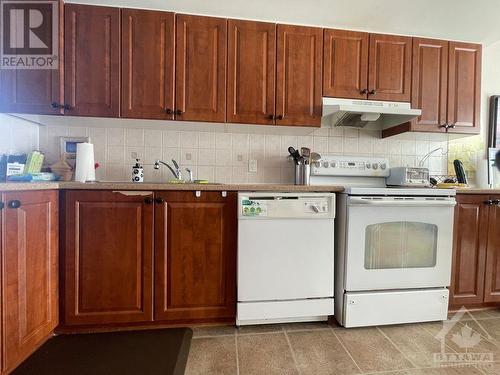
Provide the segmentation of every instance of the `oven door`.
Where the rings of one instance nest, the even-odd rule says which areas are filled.
[[[347,291],[358,291],[438,287],[449,286],[451,274],[453,218],[455,198],[429,197],[374,197],[352,196],[347,198],[347,235],[345,261],[346,266],[345,285]]]

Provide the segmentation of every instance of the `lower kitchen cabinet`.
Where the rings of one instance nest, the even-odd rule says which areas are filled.
[[[1,253],[1,296],[2,316],[1,321],[2,373],[9,372],[28,356],[51,335],[58,323],[58,191],[31,191],[17,192],[13,191],[2,194],[1,227],[0,235]]]
[[[235,281],[236,257],[237,193],[231,192],[224,194],[220,192],[202,192],[199,197],[193,192],[161,192],[156,194],[155,221],[155,320],[186,321],[206,321],[224,319],[234,319],[236,302],[236,288]]]
[[[452,276],[450,290],[450,307],[459,309],[462,305],[476,307],[492,302],[500,302],[500,234],[498,228],[500,221],[500,197],[485,195],[467,195],[457,195],[457,205],[455,211],[454,240],[453,251]]]
[[[64,268],[64,293],[63,308],[65,325],[97,325],[117,323],[146,322],[153,320],[152,283],[153,247],[153,225],[154,209],[152,192],[102,191],[65,191],[64,196],[65,221],[63,262]]]
[[[236,193],[202,192],[199,197],[192,191],[151,192],[111,191],[65,191],[64,196],[64,219],[65,223],[63,261],[64,275],[62,288],[64,297],[62,306],[64,327],[105,326],[120,324],[146,325],[234,320],[236,291],[235,279],[236,257]]]

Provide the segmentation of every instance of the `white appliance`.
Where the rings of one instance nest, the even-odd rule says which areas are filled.
[[[325,97],[323,100],[323,123],[335,126],[361,128],[369,130],[382,130],[411,121],[422,114],[420,109],[412,109],[410,103],[406,102],[393,102],[351,99],[329,98]]]
[[[334,184],[340,181],[348,186],[344,193],[340,194],[337,203],[337,214],[335,256],[335,316],[338,322],[346,327],[353,327],[443,320],[447,318],[449,287],[451,275],[453,217],[455,202],[455,190],[423,188],[386,188],[384,178],[389,177],[389,164],[386,159],[380,158],[323,155],[321,160],[312,167],[311,184]]]
[[[335,194],[329,193],[287,193],[241,192],[238,196],[238,254],[237,269],[238,291],[236,325],[241,325],[286,322],[327,320],[328,315],[334,315],[334,238]]]

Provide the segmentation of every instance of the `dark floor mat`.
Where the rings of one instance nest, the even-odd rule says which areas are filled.
[[[63,335],[57,336],[49,340],[14,371],[11,375],[147,375],[180,375],[184,374],[192,336],[192,330],[188,328],[172,328],[141,331]]]

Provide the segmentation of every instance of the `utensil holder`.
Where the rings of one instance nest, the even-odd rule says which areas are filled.
[[[310,164],[295,164],[295,185],[309,185],[310,183]]]

